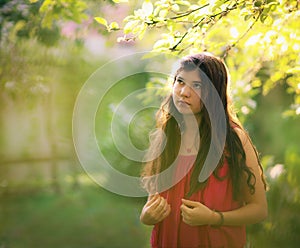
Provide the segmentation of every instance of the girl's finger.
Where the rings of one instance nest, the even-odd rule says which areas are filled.
[[[163,208],[161,212],[163,213],[161,214],[165,214],[167,211],[168,213],[168,211],[170,207],[170,206],[165,199],[164,202]]]
[[[187,206],[191,208],[197,207],[199,203],[199,202],[187,200],[186,199],[182,199],[182,203]]]
[[[148,201],[153,201],[159,197],[161,196],[157,193],[153,194],[155,195],[150,195],[148,199]]]
[[[163,210],[166,203],[165,199],[162,197],[160,197],[159,201],[160,199],[160,201],[157,207],[157,209],[159,212]]]
[[[183,213],[187,213],[192,209],[188,207],[187,206],[183,204],[180,206],[180,209]]]

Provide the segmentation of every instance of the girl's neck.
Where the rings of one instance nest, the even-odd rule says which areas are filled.
[[[191,115],[185,115],[184,118],[184,131],[182,135],[182,142],[180,152],[181,155],[193,155],[198,153],[200,138],[199,128],[200,118],[199,116]]]
[[[199,131],[200,117],[199,115],[185,115],[183,116],[184,124],[184,134],[190,136],[195,136],[198,131]]]

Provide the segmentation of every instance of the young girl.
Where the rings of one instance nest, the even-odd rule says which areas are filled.
[[[150,154],[158,154],[157,157],[146,163],[142,175],[144,185],[150,194],[147,201],[142,210],[140,217],[141,222],[147,225],[154,225],[151,240],[152,247],[159,248],[169,248],[182,247],[186,248],[201,247],[243,248],[246,243],[246,236],[245,225],[259,222],[267,217],[267,204],[265,194],[266,186],[257,153],[247,133],[233,114],[228,101],[228,74],[224,62],[208,53],[201,53],[183,58],[175,75],[171,93],[162,104],[157,115],[157,128],[164,131],[165,136],[158,132],[151,143],[149,151]],[[226,125],[225,144],[215,169],[205,181],[199,181],[199,176],[203,167],[212,139],[212,118],[218,118],[217,112],[209,113],[207,105],[214,105],[216,101],[212,97],[211,91],[207,86],[210,82],[216,90],[224,108]],[[174,173],[169,173],[174,180],[174,185],[168,189],[160,190],[161,182],[153,177],[167,170],[167,169],[175,164]],[[185,176],[180,176],[183,172]]]

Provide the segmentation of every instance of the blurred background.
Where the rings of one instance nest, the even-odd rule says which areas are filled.
[[[128,39],[122,35],[119,25],[125,17],[132,13],[143,1],[130,1],[126,4],[118,3],[128,1],[45,1],[1,0],[0,5],[0,186],[0,248],[17,247],[149,247],[151,227],[144,226],[139,221],[139,214],[146,199],[121,196],[107,191],[95,183],[85,172],[78,161],[73,144],[72,131],[72,116],[75,102],[81,88],[88,79],[101,65],[120,56],[147,50],[151,50],[155,39],[160,36],[159,31],[149,31],[147,38],[142,40]],[[295,111],[295,99],[299,93],[299,81],[294,82],[298,91],[292,91],[286,82],[289,77],[281,78],[266,90],[258,81],[265,81],[275,73],[271,59],[255,73],[256,85],[251,85],[248,89],[242,82],[237,80],[236,64],[245,61],[240,51],[235,51],[239,56],[234,64],[234,55],[227,62],[233,78],[234,98],[240,118],[249,132],[260,154],[270,188],[267,194],[269,206],[269,216],[264,222],[248,227],[248,247],[298,247],[300,240],[300,159],[299,108]],[[149,91],[140,96],[146,101],[163,93],[151,91],[151,86],[163,84],[160,79],[145,73],[125,79],[107,95],[101,112],[97,113],[96,121],[97,125],[96,131],[97,137],[103,144],[103,153],[111,163],[116,164],[117,169],[129,175],[139,175],[140,165],[127,159],[118,152],[108,132],[114,108],[126,94],[137,89],[148,87]],[[141,149],[147,147],[148,141],[147,133],[154,125],[154,109],[136,117],[130,127],[133,143]],[[118,125],[123,128],[121,121]],[[113,69],[107,73],[114,73]]]

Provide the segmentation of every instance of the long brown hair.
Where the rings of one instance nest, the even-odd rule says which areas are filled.
[[[180,66],[175,75],[173,85],[176,80],[177,75],[183,70],[189,71],[197,69],[201,72],[199,76],[203,82],[201,90],[201,95],[202,106],[200,114],[201,118],[199,125],[200,143],[200,147],[194,164],[190,182],[190,189],[187,196],[191,196],[193,193],[206,186],[207,180],[203,182],[199,182],[198,178],[207,156],[212,137],[211,123],[208,111],[205,105],[209,105],[214,106],[216,102],[208,88],[204,78],[208,78],[215,88],[224,108],[226,123],[226,136],[225,147],[220,158],[219,165],[223,165],[224,159],[227,159],[229,166],[230,176],[233,186],[233,196],[237,201],[241,196],[241,190],[245,174],[246,174],[248,187],[251,194],[255,192],[256,177],[246,164],[246,155],[242,143],[234,129],[236,127],[245,131],[233,112],[229,101],[228,90],[228,71],[224,63],[218,58],[210,54],[204,53],[199,54],[191,55],[184,58],[180,61]],[[166,139],[164,143],[161,133],[155,136],[150,145],[148,153],[155,154],[160,150],[164,149],[156,158],[146,163],[142,172],[142,176],[145,180],[149,176],[155,175],[167,169],[176,159],[179,152],[181,140],[181,133],[183,122],[183,118],[174,105],[172,94],[170,94],[163,102],[156,116],[156,124],[158,129],[162,130],[165,134]],[[263,170],[258,157],[258,153],[252,143],[257,159],[262,172]],[[219,180],[223,180],[218,175],[218,166],[213,173]],[[149,181],[144,180],[146,188],[150,186]],[[207,97],[203,105],[203,97]],[[262,178],[266,188],[266,184],[262,174]],[[213,118],[218,118],[217,114]],[[250,142],[249,136],[247,135]]]

